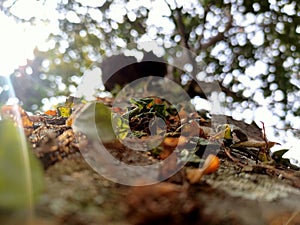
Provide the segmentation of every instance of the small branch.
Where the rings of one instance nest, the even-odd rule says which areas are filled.
[[[260,121],[262,124],[263,138],[266,144],[266,145],[267,150],[269,150],[269,146],[268,141],[266,135],[265,126],[263,121]]]
[[[229,20],[226,26],[224,31],[219,33],[215,36],[210,39],[207,43],[201,45],[200,50],[205,50],[209,47],[216,44],[218,42],[224,39],[225,38],[225,34],[232,26],[232,22],[233,18],[231,14],[230,13],[226,13],[228,14],[228,18]]]
[[[186,49],[191,50],[191,48],[188,43],[189,32],[186,31],[186,28],[183,22],[182,13],[181,14],[182,7],[177,7],[177,4],[175,10],[171,10],[170,4],[165,0],[165,2],[169,7],[170,10],[177,13],[174,13],[178,16],[175,16],[172,12],[170,16],[176,26],[177,26],[179,35],[181,36],[183,45]]]
[[[273,166],[268,165],[259,163],[261,164],[252,165],[251,164],[252,168],[261,168],[272,171],[278,176],[280,175],[285,178],[291,181],[292,181],[294,187],[300,188],[300,179],[294,176],[294,175],[284,171],[276,168]]]
[[[231,152],[230,148],[226,147],[225,146],[224,151],[227,157],[239,166],[242,167],[246,166],[246,164],[241,163],[238,159],[232,156],[230,152]]]
[[[210,4],[209,4],[205,7],[203,21],[202,27],[203,25],[203,31],[204,29],[204,25],[206,21],[207,15],[209,11]],[[202,32],[201,35],[199,35],[196,42],[199,43],[201,43],[201,39],[202,40],[204,36],[204,32]],[[196,47],[198,48],[194,50],[197,50],[197,52],[200,48],[201,50],[201,45],[198,46],[200,47]]]
[[[181,12],[182,8],[176,8],[177,16],[176,22],[178,29],[180,35],[182,39],[182,44],[183,42],[184,47],[190,50],[190,47],[188,43],[188,35],[186,31],[185,26],[183,22],[182,14]]]
[[[185,25],[183,21],[182,11],[182,7],[180,7],[180,8],[176,6],[175,10],[171,10],[171,8],[169,4],[165,0],[166,4],[168,4],[171,11],[175,12],[176,13],[171,13],[171,16],[170,16],[177,28],[178,32],[178,33],[181,37],[181,42],[183,47],[182,52],[184,57],[182,63],[188,63],[192,65],[194,69],[193,70],[191,73],[192,77],[195,79],[197,68],[196,70],[197,64],[195,60],[192,55],[191,51],[193,51],[193,50],[189,44],[189,36],[190,32]],[[188,83],[187,86],[189,85]]]

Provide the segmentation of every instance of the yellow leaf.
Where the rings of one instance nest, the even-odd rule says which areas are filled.
[[[213,140],[228,139],[232,139],[231,130],[231,129],[229,124],[225,124],[223,125],[219,128],[220,130],[219,132],[214,135],[209,139]]]
[[[70,116],[72,112],[72,108],[68,106],[58,106],[57,109],[58,116],[67,117],[69,117]]]

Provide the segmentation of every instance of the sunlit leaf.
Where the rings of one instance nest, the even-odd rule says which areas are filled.
[[[17,105],[5,105],[1,107],[1,116],[5,118],[12,119],[14,122],[23,127],[29,127],[33,126],[33,123],[26,112],[21,106]]]
[[[46,110],[48,111],[44,112],[45,115],[52,116],[56,116],[57,115],[57,111],[55,110]]]
[[[69,117],[70,116],[72,112],[72,108],[68,106],[58,106],[57,109],[58,116],[67,117]]]
[[[13,125],[13,123],[9,121],[2,121],[0,124],[0,196],[0,208],[4,208],[11,209],[29,206],[31,201],[37,199],[43,188],[43,170],[38,160],[33,155],[30,148],[26,144],[25,140],[23,140],[19,129]]]
[[[224,125],[221,125],[217,128],[218,132],[214,135],[210,138],[213,140],[224,139],[232,139],[231,129],[229,125],[230,124],[222,124]]]

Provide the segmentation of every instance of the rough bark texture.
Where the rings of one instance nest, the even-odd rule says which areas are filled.
[[[35,208],[35,217],[32,224],[70,225],[117,224],[224,224],[232,225],[236,224],[251,225],[300,224],[300,190],[291,186],[289,181],[263,174],[244,171],[226,158],[222,159],[220,168],[216,173],[204,176],[203,180],[198,184],[190,185],[184,179],[184,174],[183,170],[167,181],[153,185],[141,187],[130,187],[117,184],[103,178],[89,167],[80,155],[76,155],[67,158],[47,169],[45,175],[46,189]],[[1,215],[6,224],[24,224],[23,220],[19,222],[16,216],[11,217],[6,215]]]

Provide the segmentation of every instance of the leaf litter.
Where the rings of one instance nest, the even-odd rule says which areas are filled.
[[[227,116],[227,124],[222,124],[215,130],[211,127],[210,120],[202,117],[198,114],[189,114],[177,106],[173,106],[162,98],[150,97],[142,99],[131,99],[131,107],[127,109],[111,108],[111,99],[98,98],[98,102],[103,103],[109,107],[114,116],[118,118],[116,135],[123,141],[150,140],[155,142],[163,137],[163,141],[148,152],[138,152],[124,147],[120,141],[105,143],[111,154],[118,159],[130,164],[141,164],[142,160],[146,164],[159,162],[171,156],[178,146],[189,147],[189,140],[197,144],[195,151],[183,151],[174,158],[174,166],[186,157],[188,158],[186,166],[172,177],[158,185],[153,185],[146,188],[129,188],[121,205],[125,208],[122,220],[128,220],[129,224],[151,224],[150,222],[174,221],[171,224],[182,224],[182,220],[189,224],[201,224],[208,219],[207,215],[212,215],[210,211],[211,207],[219,208],[214,204],[200,202],[212,194],[215,202],[217,198],[223,198],[230,202],[236,197],[266,201],[272,201],[299,194],[293,187],[300,187],[300,178],[299,169],[283,158],[284,150],[271,154],[269,149],[275,142],[268,141],[263,131],[254,124],[246,124]],[[1,112],[2,117],[12,119],[17,126],[22,126],[34,153],[41,161],[45,169],[50,171],[53,166],[63,165],[64,159],[71,162],[80,158],[79,148],[89,149],[91,141],[83,133],[75,135],[72,129],[72,125],[84,103],[79,103],[74,105],[66,104],[63,108],[63,112],[54,112],[29,116],[21,107],[17,108],[21,116],[22,123],[15,118],[15,112],[8,106],[2,107]],[[218,224],[221,220],[221,212],[216,209],[215,216],[220,218],[210,220],[210,224]],[[230,224],[234,221],[243,221],[247,224],[245,219],[236,215],[223,224]],[[215,154],[206,156],[205,152],[208,148],[213,150]],[[286,216],[294,213],[287,205]],[[277,217],[275,212],[268,220],[275,221]],[[146,203],[142,200],[150,191]],[[176,208],[171,206],[181,203],[182,207]],[[155,205],[155,201],[167,203]],[[265,218],[263,224],[271,224]],[[162,172],[171,168],[162,168]],[[294,221],[299,219],[296,214]],[[196,137],[190,140],[190,136]],[[57,176],[52,174],[48,177]],[[188,218],[193,218],[190,222]],[[200,192],[203,196],[199,197]]]

